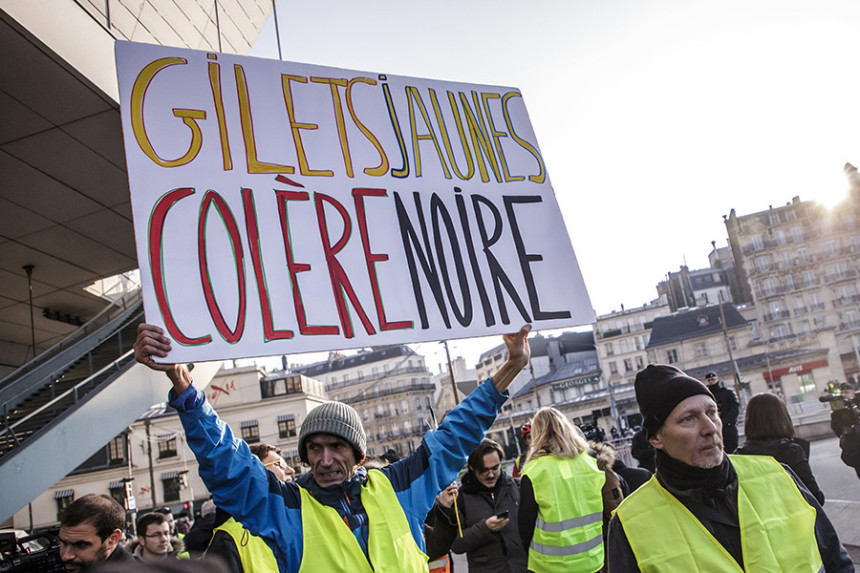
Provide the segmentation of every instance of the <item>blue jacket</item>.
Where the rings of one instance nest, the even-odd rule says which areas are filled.
[[[217,506],[230,513],[252,533],[263,538],[273,550],[281,572],[298,572],[302,562],[303,542],[299,485],[294,482],[282,483],[266,470],[244,441],[236,437],[205,400],[205,395],[193,385],[179,397],[171,390],[169,397],[170,405],[178,410],[188,444],[198,460],[200,476],[212,495]],[[424,550],[423,523],[439,492],[453,482],[472,450],[480,443],[508,395],[499,393],[489,378],[448,414],[438,429],[428,431],[415,454],[381,469],[392,485],[409,523],[412,534],[420,549]],[[322,489],[310,478],[299,478],[303,486],[322,503],[333,507],[346,520],[366,554],[367,550],[367,517],[360,502],[360,486],[366,479],[366,471],[360,467],[351,478],[342,484]]]

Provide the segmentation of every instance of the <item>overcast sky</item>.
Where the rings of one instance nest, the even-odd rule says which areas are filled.
[[[726,246],[724,218],[732,208],[745,215],[790,202],[793,196],[831,204],[845,195],[844,162],[860,163],[860,80],[857,63],[860,56],[860,1],[733,0],[707,1],[621,0],[512,1],[435,0],[430,3],[395,1],[281,0],[277,3],[283,59],[374,72],[517,87],[521,90],[596,313],[643,305],[656,297],[655,284],[685,263],[692,269],[705,267],[712,242]],[[464,354],[470,363],[498,340],[452,341],[452,354]],[[252,55],[278,58],[272,17],[253,48]],[[430,354],[439,344],[415,345],[419,352]]]

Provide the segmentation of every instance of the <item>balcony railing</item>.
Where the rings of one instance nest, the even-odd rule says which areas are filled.
[[[365,389],[360,395],[344,398],[340,401],[347,404],[353,404],[401,393],[424,391],[430,392],[435,391],[435,385],[428,383],[410,383],[388,389]]]
[[[842,272],[830,274],[825,275],[824,279],[826,284],[831,284],[837,282],[854,279],[857,276],[857,272],[853,270],[847,270]]]
[[[374,374],[369,375],[365,375],[360,378],[356,377],[345,381],[326,384],[326,391],[335,390],[346,387],[395,376],[406,374],[424,374],[428,376],[431,374],[425,367],[409,366],[404,367],[400,367]]]
[[[860,302],[860,295],[852,295],[850,296],[837,298],[832,301],[833,307],[837,308],[854,305]]]

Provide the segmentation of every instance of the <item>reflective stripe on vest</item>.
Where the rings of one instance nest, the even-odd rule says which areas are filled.
[[[778,463],[768,456],[729,456],[738,476],[738,509],[744,570],[692,513],[653,477],[621,503],[617,513],[642,573],[704,571],[711,573],[764,572],[792,571],[802,573],[812,573],[821,570],[822,562],[814,532],[815,510],[805,500],[792,479]]]
[[[253,535],[232,517],[213,530],[213,534],[218,531],[224,531],[234,540],[243,569],[246,573],[267,572],[277,572],[278,568],[276,560],[271,550],[262,538]]]
[[[523,474],[528,476],[532,483],[536,501],[539,507],[534,533],[528,554],[528,568],[533,571],[547,572],[558,571],[598,571],[604,564],[604,554],[602,530],[603,510],[602,488],[605,481],[605,474],[597,468],[595,460],[586,453],[571,459],[554,456],[544,456],[533,459],[523,468]]]
[[[450,561],[449,556],[444,556],[444,557],[428,562],[429,573],[450,573]]]
[[[392,485],[381,471],[371,470],[361,492],[361,501],[367,513],[369,526],[368,553],[372,569],[357,540],[337,511],[321,504],[304,489],[300,487],[303,536],[303,555],[300,573],[320,572],[333,573],[338,572],[361,573],[381,572],[428,573],[428,558],[418,547],[414,539],[405,514],[398,501]]]

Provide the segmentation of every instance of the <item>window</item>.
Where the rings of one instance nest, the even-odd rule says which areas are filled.
[[[644,368],[644,361],[643,357],[640,355],[635,357],[636,365],[637,370],[640,370]]]
[[[631,372],[633,369],[633,363],[632,359],[628,358],[623,360],[624,364],[625,372]]]
[[[794,290],[795,288],[793,276],[791,274],[787,274],[785,278],[786,280],[786,289],[789,290]]]
[[[825,243],[824,247],[826,254],[831,255],[835,255],[837,252],[837,248],[835,240],[829,240]]]
[[[798,325],[798,329],[800,334],[809,334],[811,331],[810,322],[806,319],[799,321]]]
[[[125,484],[123,481],[118,481],[109,483],[109,494],[121,507],[126,507]]]
[[[790,251],[783,251],[781,254],[781,260],[783,268],[790,268],[792,265],[792,255]]]
[[[737,346],[736,339],[733,335],[728,338],[729,343],[729,347],[732,351],[736,351],[737,350]]]
[[[271,398],[271,397],[298,393],[302,392],[301,378],[300,374],[286,378],[270,379],[264,379],[260,381],[261,389],[261,394],[263,398]]]
[[[169,434],[165,435],[161,435],[157,436],[158,446],[158,459],[167,458],[177,456],[177,448],[176,439],[174,434]]]
[[[367,409],[365,408],[363,409],[362,410],[362,420],[366,422],[369,418],[369,414]]]
[[[162,479],[164,502],[170,502],[179,501],[180,499],[181,480],[178,472],[168,472],[161,475],[161,481]]]
[[[698,342],[694,344],[694,353],[696,359],[700,359],[707,358],[709,355],[707,344],[706,342]]]
[[[770,270],[769,258],[766,256],[760,256],[756,258],[756,267],[759,272],[765,272]]]
[[[774,238],[777,245],[785,245],[787,241],[786,240],[785,232],[782,230],[777,230],[775,231],[774,232]]]
[[[781,221],[779,212],[771,212],[773,213],[769,213],[768,217],[770,226],[771,225],[775,225],[780,223]]]
[[[421,399],[418,397],[416,397],[415,400],[415,409],[419,411],[422,410],[422,406]]]
[[[277,420],[278,424],[279,438],[288,438],[296,436],[296,429],[295,416],[291,413],[286,415],[280,415]],[[363,418],[367,420],[367,411],[366,408],[363,412]]]
[[[55,492],[54,496],[57,507],[57,521],[62,521],[62,513],[74,500],[74,490],[70,489]]]
[[[815,278],[815,274],[813,270],[807,270],[802,272],[802,277],[804,286],[810,286],[814,285],[816,280]]]
[[[756,250],[762,249],[763,247],[763,240],[761,236],[757,234],[752,237],[753,248]]]
[[[762,284],[765,295],[772,295],[776,293],[776,283],[773,278],[769,278],[764,280]]]
[[[812,392],[816,391],[815,381],[811,373],[803,373],[798,376],[799,388],[799,393],[805,393]]]
[[[606,348],[606,352],[607,356],[615,356],[614,344],[615,343],[610,341],[607,345]]]
[[[248,444],[260,442],[258,422],[255,420],[250,421],[245,421],[241,422],[241,435],[243,440]]]
[[[796,219],[796,214],[794,210],[792,209],[788,209],[784,211],[786,221],[788,222],[795,221]]]
[[[616,375],[618,374],[618,370],[616,362],[612,361],[609,364],[610,374],[612,375]]]
[[[804,247],[798,249],[798,259],[801,264],[806,264],[810,262],[810,258],[808,252],[808,250]]]
[[[772,331],[772,338],[779,340],[787,338],[790,336],[790,331],[786,325],[779,324],[781,325],[775,325]]]
[[[401,400],[400,406],[401,408],[401,414],[407,414],[409,411],[409,406],[407,400],[403,399],[405,400]]]
[[[393,417],[398,415],[397,414],[396,407],[394,403],[389,403],[388,405],[389,415]]]
[[[678,362],[679,362],[677,349],[671,349],[666,352],[667,359],[667,363],[670,364],[674,364]]]
[[[791,230],[792,237],[795,242],[799,242],[803,240],[803,233],[801,228],[799,227],[792,227]]]
[[[125,461],[125,452],[124,447],[125,437],[121,434],[109,442],[108,449],[109,465],[122,465]]]

